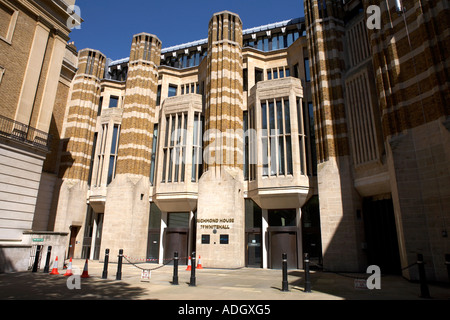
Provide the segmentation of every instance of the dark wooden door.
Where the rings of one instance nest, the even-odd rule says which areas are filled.
[[[188,258],[187,260],[188,254],[188,238],[189,228],[167,228],[165,234],[165,241],[164,258],[166,262],[174,257],[174,252],[177,251],[180,259],[178,264],[187,264]]]
[[[67,257],[68,259],[72,257],[73,258],[75,250],[76,240],[77,235],[80,229],[80,227],[78,226],[71,226],[70,229],[71,230],[70,235],[70,240],[69,244],[68,255]]]
[[[287,253],[288,269],[297,269],[297,233],[295,228],[287,227],[269,227],[269,241],[270,249],[271,269],[282,269],[282,254]]]

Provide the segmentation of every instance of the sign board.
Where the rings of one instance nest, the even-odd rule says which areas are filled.
[[[44,238],[33,238],[32,241],[35,242],[43,242],[44,240]]]
[[[149,282],[151,277],[151,271],[149,270],[142,270],[141,277],[141,281],[145,282]]]

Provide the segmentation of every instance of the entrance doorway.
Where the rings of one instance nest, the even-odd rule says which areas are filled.
[[[246,266],[249,267],[262,268],[262,242],[261,231],[256,232],[246,232],[246,241],[247,245],[246,252]]]
[[[368,265],[378,265],[383,274],[401,274],[401,267],[395,219],[392,199],[374,200],[366,198],[363,202],[363,215],[367,249]]]
[[[181,264],[187,264],[188,248],[188,240],[189,228],[184,228],[178,227],[180,228],[166,228],[165,233],[165,240],[164,259],[167,261],[174,258],[174,252],[178,252],[179,262]]]
[[[287,254],[287,265],[289,269],[297,269],[297,227],[268,227],[269,236],[270,250],[270,260],[272,269],[282,269],[282,254],[285,253]]]
[[[71,257],[73,258],[75,250],[76,240],[77,235],[80,229],[80,226],[70,226],[70,238],[68,252],[67,259],[71,258]]]
[[[268,210],[268,222],[269,226],[268,231],[269,235],[270,257],[270,268],[275,269],[280,269],[282,266],[282,254],[286,252],[287,256],[288,268],[295,269],[298,267],[298,258],[297,254],[298,250],[297,245],[297,216],[296,209],[277,209],[275,210]]]
[[[246,238],[245,236],[246,250],[245,252],[246,256],[246,267],[263,268],[262,236],[262,210],[253,200],[249,199],[245,199],[245,224]]]

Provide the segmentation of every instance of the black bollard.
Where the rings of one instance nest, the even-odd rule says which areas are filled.
[[[417,254],[417,261],[419,273],[420,289],[421,292],[420,297],[423,298],[431,298],[430,295],[427,283],[424,263],[423,256],[422,254]]]
[[[189,286],[196,286],[195,269],[196,269],[195,256],[195,252],[192,252],[191,263],[191,275],[190,282]]]
[[[102,275],[102,279],[107,279],[108,268],[109,256],[109,251],[111,250],[107,249],[106,248],[105,253],[104,266]]]
[[[122,274],[122,263],[123,253],[123,249],[120,249],[119,252],[118,260],[118,264],[116,276],[116,280],[121,280]]]
[[[282,253],[282,289],[281,291],[285,292],[289,291],[288,287],[288,283],[287,266],[287,255],[286,253]]]
[[[445,254],[445,263],[447,270],[448,276],[449,282],[450,280],[450,254]]]
[[[174,265],[173,278],[172,285],[177,285],[179,284],[178,279],[178,260],[179,260],[178,256],[178,252],[176,250],[174,253]]]
[[[52,246],[48,246],[47,257],[46,256],[46,261],[43,273],[49,273],[49,267],[51,255]]]
[[[304,254],[305,258],[304,261],[305,279],[305,292],[307,293],[311,293],[311,284],[310,280],[309,263],[309,254],[307,253]]]
[[[38,267],[40,258],[41,245],[37,245],[36,251],[35,258],[32,270],[32,272],[37,272]]]

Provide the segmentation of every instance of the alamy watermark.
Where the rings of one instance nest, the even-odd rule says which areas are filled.
[[[367,289],[371,290],[376,289],[378,290],[381,289],[381,271],[379,266],[375,265],[371,265],[367,268],[366,273],[371,274],[366,280],[364,279],[355,279],[354,284],[355,288],[358,289]]]
[[[66,12],[68,13],[69,17],[66,22],[66,26],[70,29],[81,29],[81,10],[79,6],[75,5],[71,5],[67,7]]]
[[[372,30],[375,29],[380,30],[381,28],[381,10],[379,6],[377,5],[370,5],[372,6],[368,6],[366,12],[368,16],[366,21],[366,25],[368,29]]]
[[[80,290],[81,288],[81,273],[79,268],[75,267],[73,267],[72,270],[72,275],[68,276],[68,277],[66,281],[66,285],[69,290],[75,290],[73,289]]]

